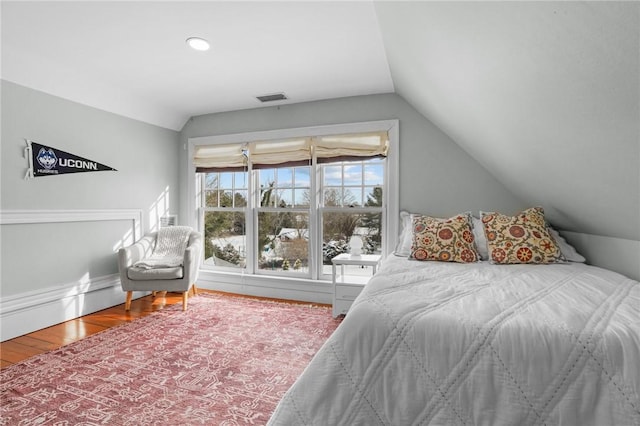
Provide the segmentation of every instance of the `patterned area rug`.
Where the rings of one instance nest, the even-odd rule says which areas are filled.
[[[29,359],[0,371],[0,425],[215,425],[260,425],[266,423],[280,399],[341,321],[331,318],[330,308],[290,304],[205,293],[190,299],[187,312],[181,312],[181,304],[174,305],[148,316],[94,335],[56,350]]]

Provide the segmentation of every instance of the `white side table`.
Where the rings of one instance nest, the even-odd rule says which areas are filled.
[[[377,266],[381,258],[381,255],[368,255],[352,256],[349,254],[345,253],[334,257],[332,260],[332,271],[333,293],[332,303],[333,305],[333,316],[334,318],[342,314],[346,314],[355,299],[360,293],[371,277],[367,275],[362,275],[344,274],[344,265],[372,266],[372,274],[376,274]],[[340,266],[340,274],[336,274],[336,266]]]

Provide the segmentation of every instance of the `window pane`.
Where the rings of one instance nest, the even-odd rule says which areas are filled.
[[[304,187],[310,187],[310,167],[295,167],[295,182],[297,188]]]
[[[205,176],[205,188],[208,189],[217,189],[218,187],[218,182],[219,180],[218,173],[207,173]]]
[[[292,207],[293,201],[293,190],[291,189],[280,189],[279,191],[278,189],[278,194],[277,207],[284,208],[288,207]]]
[[[342,167],[339,165],[335,166],[324,166],[324,185],[329,186],[335,186],[342,185]]]
[[[234,195],[234,206],[237,207],[243,207],[247,206],[247,191],[245,190],[237,190]]]
[[[223,172],[219,174],[220,178],[219,179],[219,184],[220,188],[225,189],[231,189],[232,187],[233,177],[233,173],[231,172]]]
[[[205,206],[208,207],[218,207],[218,192],[220,191],[214,190],[206,190],[205,193]]]
[[[384,179],[384,171],[383,164],[378,161],[374,162],[376,163],[370,164],[365,164],[365,175],[364,177],[365,181],[365,185],[383,185]]]
[[[346,163],[344,166],[344,185],[352,186],[353,185],[362,185],[362,163],[357,163],[353,164],[351,163]]]
[[[353,235],[360,236],[363,241],[363,253],[368,254],[379,254],[381,251],[381,224],[382,212],[373,213],[325,212],[322,215],[323,251],[323,265],[331,265],[331,259],[339,254],[349,252],[348,242]],[[323,269],[324,273],[331,273],[330,266],[325,266]]]
[[[308,221],[309,213],[291,212],[278,213],[264,212],[258,212],[258,268],[262,270],[272,270],[284,273],[300,272],[308,273],[309,261]]]
[[[238,189],[246,189],[247,187],[247,172],[235,172],[235,188]]]
[[[329,187],[324,189],[324,199],[323,201],[325,206],[329,207],[342,206],[342,189],[339,187]]]
[[[364,245],[363,248],[363,252],[371,254],[380,254],[382,249],[382,239],[381,235],[382,225],[382,215],[381,211],[376,213],[367,213],[362,215],[355,232],[362,237]]]
[[[307,207],[310,205],[309,190],[310,189],[296,189],[294,192],[295,206],[298,207]]]
[[[227,190],[228,191],[220,191],[220,207],[232,207],[233,205],[233,196],[231,191]]]
[[[365,190],[365,206],[375,206],[379,207],[382,206],[383,198],[383,191],[382,187],[366,187]]]
[[[260,192],[260,207],[274,207],[276,202],[277,196],[276,192],[273,186],[269,186],[267,187],[261,187]]]
[[[261,187],[263,187],[267,188],[272,184],[275,182],[275,169],[262,169],[264,170],[259,170],[259,183]]]
[[[292,168],[281,168],[277,170],[277,183],[278,187],[293,187],[293,173]]]
[[[359,188],[345,188],[343,191],[343,195],[341,201],[343,206],[349,207],[352,206],[357,206],[361,205],[362,190]]]
[[[344,193],[344,206],[353,207],[362,206],[362,199],[363,191],[361,187],[357,187],[355,188],[345,188]]]
[[[220,266],[239,268],[244,268],[246,264],[246,246],[245,217],[244,212],[205,212],[204,221],[205,253],[205,264]]]

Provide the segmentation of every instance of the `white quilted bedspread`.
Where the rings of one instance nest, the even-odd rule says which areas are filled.
[[[581,264],[535,265],[492,265],[485,263],[470,265],[434,262],[417,262],[391,256],[357,299],[343,322],[280,402],[270,421],[271,425],[512,425],[640,425],[640,283],[610,271]]]

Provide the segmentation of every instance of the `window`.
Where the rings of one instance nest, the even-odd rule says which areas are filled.
[[[257,212],[257,231],[258,241],[256,256],[259,271],[270,273],[310,276],[310,247],[309,231],[310,225],[310,204],[311,166],[262,169],[255,172],[259,185],[259,204],[256,208]]]
[[[203,219],[204,226],[201,230],[204,236],[205,246],[204,264],[209,265],[222,266],[234,268],[245,268],[247,256],[246,249],[246,210],[248,198],[248,178],[246,170],[238,172],[212,172],[204,174],[203,195]]]
[[[376,159],[362,161],[326,163],[321,166],[322,186],[322,203],[320,210],[322,229],[323,255],[323,274],[331,274],[331,258],[347,250],[348,242],[352,236],[360,237],[363,241],[363,252],[371,254],[379,254],[382,250],[382,238],[383,232],[382,214],[384,206],[384,177],[386,160]]]
[[[385,253],[397,232],[397,222],[388,219],[389,204],[397,205],[397,194],[389,198],[396,183],[397,166],[388,157],[389,133],[381,130],[321,134],[319,128],[311,128],[310,135],[278,138],[244,138],[234,135],[215,137],[190,139],[196,175],[195,185],[190,187],[197,201],[193,211],[205,241],[203,270],[238,272],[245,274],[310,279],[329,279],[331,272],[331,258],[348,250],[349,239],[355,235],[363,240],[365,253]],[[374,127],[388,126],[388,122],[376,122]],[[397,162],[396,153],[392,157]]]

